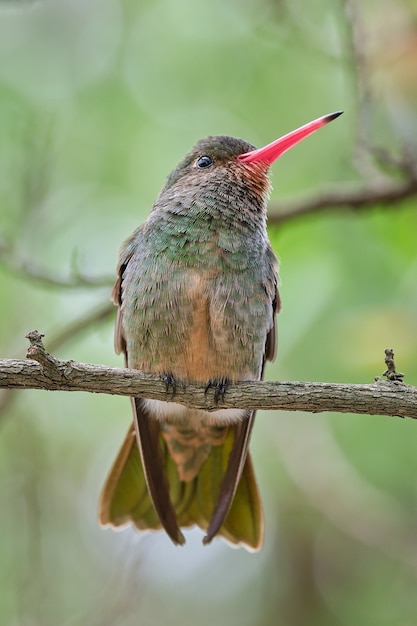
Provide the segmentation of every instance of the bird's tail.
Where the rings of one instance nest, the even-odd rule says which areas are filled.
[[[102,491],[99,504],[99,521],[102,526],[119,527],[131,524],[140,530],[159,530],[163,527],[155,510],[149,494],[132,422],[124,442],[110,471]],[[186,481],[180,479],[177,466],[170,453],[164,437],[160,435],[160,450],[169,487],[169,494],[179,527],[190,527],[197,524],[202,530],[207,531],[218,500],[221,482],[227,468],[230,454],[233,447],[234,431],[232,427],[220,445],[213,445],[198,474],[190,480]],[[262,508],[249,453],[231,506],[226,518],[217,534],[232,544],[241,545],[252,551],[260,549],[263,539],[263,517]]]

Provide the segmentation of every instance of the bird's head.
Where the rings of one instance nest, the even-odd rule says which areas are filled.
[[[176,211],[181,212],[181,207],[199,206],[203,205],[207,207],[212,202],[221,207],[229,204],[246,206],[251,205],[255,210],[264,208],[270,186],[268,172],[272,163],[293,146],[340,115],[340,111],[317,119],[283,136],[262,148],[257,149],[246,141],[226,136],[211,136],[199,141],[170,174],[156,202],[156,206],[177,207]]]
[[[268,170],[272,163],[288,150],[305,138],[340,115],[343,112],[336,112],[317,119],[283,136],[262,148],[257,149],[246,141],[226,136],[211,136],[199,141],[171,173],[166,182],[164,190],[180,186],[200,187],[209,184],[219,184],[225,179],[236,178],[253,179],[261,183],[264,177],[266,186]]]

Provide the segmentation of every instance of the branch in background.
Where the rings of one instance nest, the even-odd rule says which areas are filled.
[[[289,411],[332,412],[384,415],[417,418],[417,388],[396,381],[384,382],[377,378],[375,383],[367,385],[299,382],[240,382],[232,384],[228,387],[225,400],[217,405],[212,394],[207,393],[205,384],[177,385],[175,396],[168,393],[160,376],[123,368],[116,368],[57,359],[45,350],[39,331],[33,331],[27,335],[31,344],[27,354],[29,361],[20,361],[9,359],[0,360],[0,387],[19,389],[38,389],[68,391],[79,391],[127,396],[135,396],[166,401],[175,401],[190,407],[212,411],[220,408],[267,409],[277,409]]]
[[[49,345],[50,350],[54,351],[58,349],[78,335],[86,331],[94,325],[96,324],[100,324],[110,319],[115,317],[115,307],[113,303],[109,301],[98,307],[95,307],[88,311],[73,322],[69,322],[65,327],[50,340]]]
[[[5,268],[22,279],[28,279],[41,285],[47,287],[71,289],[78,288],[88,288],[111,287],[115,280],[114,276],[99,276],[95,277],[89,276],[81,272],[75,263],[73,263],[73,269],[71,273],[68,277],[55,275],[39,268],[35,266],[32,260],[21,259],[9,245],[4,241],[0,241],[0,260]]]
[[[269,224],[280,224],[305,215],[338,208],[359,210],[368,208],[372,206],[385,206],[389,207],[393,204],[397,204],[417,195],[417,176],[403,182],[398,182],[394,180],[381,182],[374,186],[358,188],[339,188],[332,191],[285,204],[278,207],[271,205],[268,218]]]

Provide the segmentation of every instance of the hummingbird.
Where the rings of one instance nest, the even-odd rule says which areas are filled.
[[[203,383],[216,400],[216,409],[211,411],[189,408],[172,399],[168,401],[132,397],[133,421],[104,485],[99,502],[100,525],[118,528],[130,524],[140,530],[165,530],[175,545],[186,543],[181,529],[196,525],[206,532],[202,542],[208,545],[217,534],[230,543],[254,551],[261,549],[264,533],[263,511],[248,447],[256,411],[219,407],[229,385],[237,381],[262,380],[265,362],[275,360],[277,344],[276,316],[280,309],[278,262],[267,236],[267,203],[270,189],[269,168],[276,159],[300,141],[343,113],[337,112],[319,118],[258,149],[243,140],[225,136],[213,136],[200,140],[169,175],[146,221],[122,244],[112,298],[118,308],[115,330],[115,350],[124,354],[127,367],[158,374],[168,390],[192,382]]]

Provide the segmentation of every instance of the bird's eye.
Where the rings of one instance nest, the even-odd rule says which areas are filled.
[[[207,168],[211,166],[213,163],[213,161],[211,157],[205,155],[198,158],[196,162],[196,166],[201,169]]]

